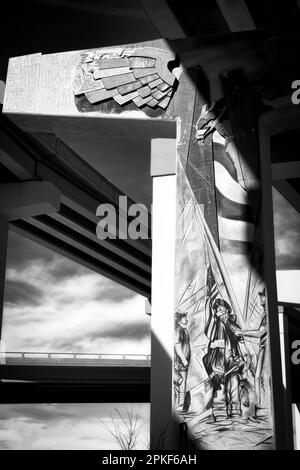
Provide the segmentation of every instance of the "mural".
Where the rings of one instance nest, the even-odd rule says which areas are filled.
[[[248,198],[239,168],[239,160],[233,143],[225,145],[225,140],[216,130],[213,135],[215,175],[220,248],[216,243],[203,216],[203,208],[197,203],[185,173],[179,162],[178,183],[176,269],[176,300],[174,350],[174,408],[180,422],[187,426],[190,437],[197,448],[206,449],[272,449],[272,421],[270,405],[270,377],[268,360],[267,319],[265,289],[261,272],[261,257],[259,218],[254,223]]]
[[[175,64],[175,54],[171,51],[153,47],[119,47],[93,50],[88,50],[82,53],[80,63],[77,67],[73,85],[77,108],[81,111],[100,111],[107,112],[111,111],[120,112],[125,109],[130,110],[136,110],[142,108],[145,113],[153,117],[161,115],[163,110],[166,110],[172,97],[178,82]]]

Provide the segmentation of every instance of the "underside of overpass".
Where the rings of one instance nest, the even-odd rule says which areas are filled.
[[[274,2],[229,2],[225,1],[201,2],[201,6],[189,7],[181,2],[155,1],[119,2],[88,2],[83,9],[78,2],[69,0],[61,7],[58,1],[44,2],[57,20],[57,32],[54,42],[44,35],[38,48],[45,54],[63,50],[86,49],[124,44],[133,44],[165,38],[187,68],[195,66],[194,57],[189,50],[196,50],[201,56],[201,66],[209,78],[206,83],[198,69],[197,73],[203,90],[208,91],[210,82],[212,92],[219,98],[220,85],[216,86],[213,75],[227,74],[227,80],[222,78],[232,127],[241,149],[248,155],[254,150],[245,144],[243,130],[252,131],[251,112],[245,117],[234,114],[242,95],[236,96],[234,90],[240,87],[247,94],[249,88],[240,71],[229,74],[236,65],[235,58],[224,54],[223,45],[236,41],[246,49],[246,59],[237,65],[245,67],[256,95],[261,96],[256,111],[258,116],[290,103],[290,86],[300,68],[295,58],[295,39],[299,41],[299,3],[291,1],[279,6]],[[17,218],[10,221],[10,229],[23,234],[148,298],[152,296],[151,285],[152,248],[150,240],[100,240],[96,235],[96,209],[100,203],[112,204],[120,217],[130,223],[127,213],[118,213],[119,197],[130,194],[91,165],[84,157],[66,144],[59,131],[65,131],[69,124],[63,118],[58,125],[55,117],[41,119],[33,113],[30,117],[8,111],[7,116],[1,116],[0,143],[1,179],[2,184],[48,182],[55,186],[61,195],[60,209],[49,213]],[[23,366],[7,364],[0,366],[2,380],[0,393],[4,401],[18,402],[20,392],[25,401],[120,401],[150,401],[150,367],[113,367],[105,368],[56,366]],[[293,153],[297,146],[298,130],[284,129],[283,133],[270,137],[273,184],[299,213],[299,158]],[[268,50],[275,63],[268,63],[269,71],[253,79],[251,67],[247,68],[247,62],[259,40],[263,42],[262,56]],[[153,119],[153,129],[140,130],[131,123],[131,134],[149,141],[153,137],[175,137],[174,123],[163,123]],[[194,192],[198,195],[199,171],[193,159],[193,142],[189,141],[187,170]],[[32,43],[19,40],[18,48],[12,45],[2,63],[3,78],[8,57],[34,53]],[[201,99],[196,96],[189,111],[190,121],[183,126],[194,128],[200,109]],[[33,17],[33,8],[42,17],[44,12],[40,2],[27,2],[24,14]],[[212,228],[215,214],[206,212],[207,221],[214,238],[218,240],[217,229]],[[77,33],[82,24],[82,14],[90,22],[81,39]],[[106,27],[101,30],[96,22],[101,15],[106,17]],[[204,199],[205,211],[211,208],[210,200]],[[240,104],[251,108],[251,99]],[[89,128],[88,120],[82,120],[84,129]],[[141,158],[150,161],[150,155],[145,153]],[[172,121],[174,116],[171,112],[165,116]],[[271,272],[268,282],[272,285],[272,276]],[[222,65],[210,66],[214,61]],[[77,132],[84,134],[86,130],[82,129]],[[64,20],[73,17],[73,22]],[[21,379],[24,383],[12,382]],[[134,201],[129,196],[129,204]]]
[[[60,210],[52,214],[26,218],[22,220],[16,220],[11,223],[11,228],[25,235],[103,275],[147,297],[151,296],[151,243],[147,240],[101,240],[96,237],[96,226],[99,219],[96,215],[97,207],[101,204],[112,204],[116,209],[117,216],[119,217],[119,198],[125,194],[95,170],[55,135],[34,133],[27,135],[2,116],[1,135],[1,184],[9,183],[43,181],[50,181],[61,191],[61,201]],[[130,223],[130,219],[126,213],[120,216],[126,220],[126,224]],[[133,204],[132,200],[128,198],[128,204]]]

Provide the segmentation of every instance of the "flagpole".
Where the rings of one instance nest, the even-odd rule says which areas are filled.
[[[250,265],[248,270],[248,274],[246,290],[244,307],[243,314],[243,318],[246,323],[247,318],[247,314],[249,305],[249,297],[251,280],[252,276],[253,266],[253,257],[254,259],[253,253],[254,247],[255,235],[254,237],[252,251],[250,259]]]

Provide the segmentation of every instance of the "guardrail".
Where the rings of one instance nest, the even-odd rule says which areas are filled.
[[[24,358],[29,359],[39,358],[60,359],[91,359],[108,360],[112,359],[127,360],[140,360],[151,361],[151,355],[135,354],[112,354],[90,353],[84,353],[72,352],[68,353],[62,352],[29,352],[9,351],[7,352],[0,352],[0,358],[13,358],[20,359]]]

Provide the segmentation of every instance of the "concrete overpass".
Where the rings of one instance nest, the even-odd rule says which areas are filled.
[[[0,377],[1,375],[0,391],[3,402],[43,402],[52,401],[73,402],[150,402],[150,355],[97,354],[68,353],[8,352],[1,354]]]
[[[10,183],[27,183],[27,191],[32,193],[36,198],[38,191],[35,183],[45,181],[52,183],[59,192],[59,210],[53,206],[53,200],[46,203],[53,207],[33,215],[28,206],[25,212],[14,215],[7,215],[11,229],[19,232],[53,250],[147,297],[151,296],[151,240],[111,239],[101,240],[96,237],[96,225],[99,220],[96,216],[96,209],[100,203],[113,204],[119,217],[119,196],[125,195],[109,181],[94,169],[52,133],[25,133],[2,115],[0,119],[0,156],[1,184],[1,191],[5,190]],[[124,218],[130,220],[127,214],[120,214]],[[2,193],[2,200],[10,199]],[[129,197],[128,204],[134,203]]]
[[[150,367],[151,361],[151,355],[135,354],[101,354],[97,353],[63,352],[13,352],[0,353],[0,365],[17,366],[38,366],[43,365],[52,366],[70,366],[79,367],[84,366],[107,367],[119,366],[128,367]]]
[[[231,127],[239,149],[246,162],[260,151],[263,186],[262,194],[264,227],[265,272],[268,294],[270,342],[271,357],[274,431],[277,449],[289,448],[290,430],[283,405],[286,401],[282,384],[279,333],[277,313],[274,244],[269,235],[273,231],[271,170],[279,182],[278,187],[297,208],[299,204],[295,170],[299,165],[271,167],[270,137],[281,130],[283,134],[290,129],[284,126],[282,110],[275,111],[282,98],[289,103],[290,76],[286,71],[291,70],[294,78],[294,68],[281,63],[275,68],[274,81],[270,73],[259,83],[261,103],[273,107],[266,124],[262,115],[265,109],[256,110],[252,94],[252,61],[248,54],[261,35],[262,18],[271,16],[254,10],[253,20],[245,2],[232,2],[218,1],[213,16],[215,29],[208,31],[209,25],[203,3],[195,9],[181,9],[178,5],[173,8],[180,20],[178,25],[169,10],[166,16],[166,1],[163,8],[148,11],[153,2],[143,1],[143,5],[162,37],[170,39],[169,44],[177,52],[184,67],[191,70],[181,78],[170,111],[164,115],[164,119],[124,120],[103,116],[99,119],[80,116],[77,108],[70,112],[70,103],[75,106],[71,89],[67,87],[69,61],[62,62],[63,54],[39,57],[37,53],[20,60],[21,74],[10,73],[14,80],[11,94],[13,106],[9,114],[15,124],[3,118],[1,141],[2,182],[22,185],[29,180],[33,185],[42,182],[53,183],[61,195],[61,204],[51,212],[33,213],[27,217],[20,215],[10,220],[11,227],[23,233],[148,297],[150,293],[150,252],[146,242],[135,243],[119,240],[114,243],[100,243],[95,236],[95,210],[99,202],[115,203],[121,192],[92,170],[54,134],[60,129],[78,132],[126,134],[131,129],[131,134],[141,138],[141,127],[149,138],[174,137],[175,120],[179,115],[182,125],[176,135],[179,146],[179,159],[184,164],[195,192],[203,190],[201,159],[205,162],[209,179],[213,170],[212,143],[209,139],[200,151],[192,133],[198,122],[203,103],[202,98],[213,101],[220,98],[223,86]],[[154,202],[156,245],[153,250],[152,315],[152,370],[151,421],[152,433],[172,417],[172,362],[174,346],[174,287],[176,202],[176,190],[179,185],[176,179],[175,152],[169,165],[162,151],[154,166]],[[31,381],[15,387],[8,369],[13,368],[11,374],[16,374],[16,365],[2,365],[5,375],[0,392],[3,401],[54,401],[115,401],[115,397],[123,401],[139,401],[146,396],[147,378],[138,382],[136,376],[129,379],[130,367],[96,367],[52,366],[46,369],[43,365],[26,366],[27,375],[31,368]],[[0,275],[4,280],[6,227],[1,228]],[[236,33],[229,39],[242,46],[236,53],[224,53],[225,39],[230,31]],[[288,16],[277,10],[289,30],[297,22],[295,12],[290,8]],[[53,72],[53,60],[66,79],[49,83],[49,76]],[[204,208],[214,207],[215,197],[209,190],[203,200]],[[39,58],[49,64],[35,82],[34,74],[39,67]],[[276,78],[281,75],[287,78],[277,96],[278,85]],[[163,240],[164,229],[167,234],[171,226],[172,240]],[[210,227],[217,215],[205,214]],[[50,374],[54,371],[61,374],[59,384]],[[51,90],[51,100],[44,99],[44,90]],[[19,374],[24,373],[25,366],[20,366]],[[197,77],[195,84],[191,83],[190,77]],[[7,188],[2,188],[4,201]],[[249,34],[257,26],[260,31]],[[296,111],[292,110],[296,127]],[[209,40],[208,32],[216,36]],[[195,41],[188,36],[200,36]],[[37,371],[39,383],[34,382]],[[39,100],[36,93],[39,89],[41,93]],[[209,88],[210,96],[204,97]],[[219,29],[224,23],[226,30]],[[287,136],[282,135],[285,145]],[[269,29],[272,23],[263,26]],[[31,132],[26,134],[20,128]]]

